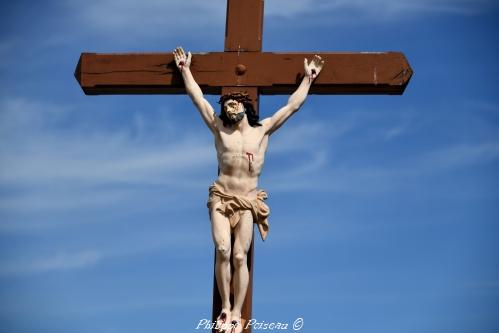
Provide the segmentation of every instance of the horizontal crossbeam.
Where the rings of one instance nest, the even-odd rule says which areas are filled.
[[[214,52],[193,54],[191,69],[196,80],[205,94],[220,94],[222,87],[258,87],[259,93],[264,95],[289,94],[296,90],[298,84],[303,76],[303,58],[311,59],[314,53],[229,52]],[[109,54],[82,53],[74,73],[86,95],[105,94],[186,94],[181,75],[175,65],[172,54],[162,53]],[[310,94],[402,94],[413,72],[404,55],[400,52],[352,53],[318,53],[325,61],[325,67],[310,89]]]

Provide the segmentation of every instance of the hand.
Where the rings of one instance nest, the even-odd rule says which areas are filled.
[[[186,54],[182,47],[178,47],[173,51],[175,62],[179,70],[182,71],[184,67],[185,68],[189,68],[191,63],[191,58],[192,56],[190,51]]]
[[[307,58],[304,59],[304,65],[305,75],[311,80],[315,79],[319,74],[322,69],[324,64],[324,60],[318,55],[314,55],[313,59],[312,59],[309,64]]]

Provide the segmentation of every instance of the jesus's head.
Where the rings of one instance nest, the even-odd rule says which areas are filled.
[[[233,93],[222,95],[219,101],[222,107],[221,108],[220,118],[223,122],[224,126],[233,125],[239,123],[243,119],[245,114],[247,118],[249,125],[253,127],[260,126],[262,125],[258,122],[260,117],[256,114],[251,99],[247,93],[237,92],[233,92]]]
[[[224,102],[224,103],[222,107],[223,111],[227,117],[231,124],[236,124],[241,121],[244,117],[245,113],[245,109],[243,103],[233,99],[229,99]]]

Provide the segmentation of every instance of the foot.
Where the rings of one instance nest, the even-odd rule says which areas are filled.
[[[226,309],[222,309],[222,310],[216,321],[216,329],[220,332],[222,332],[229,331],[230,327],[230,314],[231,314],[230,310]]]
[[[238,316],[233,316],[231,322],[230,329],[229,333],[241,333],[243,329],[241,322],[241,320],[240,315]]]

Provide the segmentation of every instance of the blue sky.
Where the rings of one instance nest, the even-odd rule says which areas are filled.
[[[302,109],[272,137],[260,186],[270,193],[271,227],[267,241],[256,240],[253,317],[259,321],[292,323],[298,317],[304,318],[303,331],[325,330],[333,332],[496,332],[499,326],[499,224],[499,96],[498,4],[487,0],[398,0],[302,1],[266,0],[263,45],[264,51],[404,51],[415,73],[403,96],[310,96]],[[72,0],[1,3],[0,40],[0,307],[0,332],[147,332],[194,331],[199,319],[211,317],[213,251],[206,205],[207,189],[216,176],[216,158],[211,135],[186,96],[84,96],[73,75],[80,52],[169,52],[178,44],[193,52],[222,51],[226,1]],[[263,96],[260,106],[262,116],[270,115],[287,101],[287,96]]]

